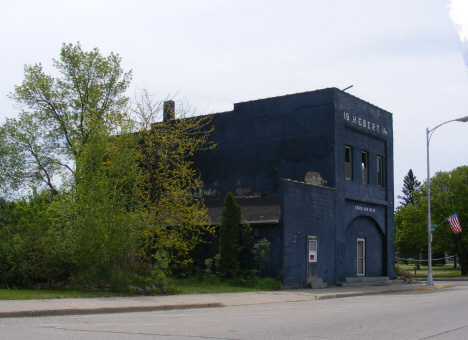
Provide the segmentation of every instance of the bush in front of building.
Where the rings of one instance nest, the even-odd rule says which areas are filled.
[[[239,259],[240,249],[240,232],[239,227],[241,220],[241,209],[234,199],[233,195],[229,192],[225,198],[219,234],[219,252],[220,256],[219,261],[219,271],[222,277],[226,279],[237,277],[240,271],[240,263]]]

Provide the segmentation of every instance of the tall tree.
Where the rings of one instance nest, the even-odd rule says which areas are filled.
[[[4,127],[10,136],[9,145],[15,146],[18,155],[24,165],[24,170],[21,174],[23,180],[27,180],[37,186],[45,186],[54,192],[58,191],[57,184],[61,181],[60,177],[75,176],[76,162],[97,127],[106,126],[108,135],[119,133],[118,124],[121,120],[121,114],[128,101],[124,94],[131,80],[131,72],[124,72],[120,66],[121,58],[113,53],[106,57],[102,56],[97,48],[89,52],[84,52],[79,43],[75,45],[63,44],[59,59],[52,62],[60,75],[58,78],[45,74],[41,64],[24,66],[24,80],[9,96],[23,108],[17,119],[8,119]]]
[[[176,270],[183,270],[193,261],[192,257],[195,246],[202,241],[203,233],[213,233],[213,227],[209,226],[209,221],[203,199],[195,197],[192,193],[198,190],[202,185],[199,174],[193,167],[192,157],[194,153],[205,148],[214,147],[206,141],[213,128],[208,126],[211,118],[206,116],[196,117],[188,117],[191,111],[181,103],[176,107],[175,103],[170,101],[153,102],[147,92],[143,91],[141,96],[136,102],[133,112],[137,118],[141,140],[139,149],[140,163],[143,168],[143,190],[140,196],[145,203],[147,217],[150,227],[147,231],[148,251],[153,254],[167,254],[170,260],[172,268]],[[163,122],[164,104],[168,120]]]
[[[412,169],[410,169],[407,175],[405,175],[403,182],[403,186],[402,191],[404,195],[403,196],[399,195],[396,197],[401,200],[400,204],[404,206],[410,205],[414,205],[416,202],[416,193],[419,189],[421,184],[421,182],[417,180],[412,171]]]
[[[41,205],[41,223],[35,224],[33,213],[25,220],[21,220],[24,227],[15,229],[26,236],[30,224],[38,227],[44,235],[53,235],[47,249],[76,271],[93,267],[99,272],[140,260],[152,264],[158,259],[163,263],[169,258],[174,265],[186,265],[191,262],[191,253],[204,232],[212,232],[202,199],[197,199],[191,194],[202,185],[199,176],[189,159],[198,150],[207,147],[207,140],[212,129],[208,125],[210,117],[185,117],[186,111],[173,108],[166,123],[160,117],[163,101],[153,104],[144,90],[140,101],[132,106],[125,94],[132,74],[121,69],[119,55],[102,56],[97,49],[85,53],[79,45],[63,44],[59,60],[53,60],[60,77],[54,78],[45,74],[40,64],[25,67],[25,76],[22,84],[9,96],[23,107],[18,119],[9,119],[0,129],[0,158],[1,163],[0,176],[9,180],[11,185],[23,183],[38,187],[40,195],[54,194]],[[9,232],[2,244],[3,251],[13,259],[16,255],[11,238],[20,239],[21,235]],[[28,253],[30,258],[39,258],[40,248],[36,247]],[[4,171],[4,167],[19,170],[15,172]],[[47,193],[42,193],[41,188],[47,188]],[[43,268],[41,263],[34,268]]]
[[[418,218],[425,212],[415,208],[410,208],[416,204],[421,184],[415,177],[411,168],[408,173],[404,178],[402,191],[404,195],[403,196],[399,195],[396,197],[402,201],[400,201],[401,207],[398,207],[395,213],[395,236],[398,254],[406,258],[411,257],[418,260],[420,253],[425,242],[424,239],[425,232]],[[417,269],[420,269],[420,262],[416,260],[416,265]]]
[[[449,172],[438,172],[431,180],[431,206],[432,218],[434,222],[441,223],[445,221],[451,215],[457,211],[462,228],[462,232],[457,234],[451,230],[449,223],[443,223],[434,231],[434,245],[441,248],[445,252],[456,254],[460,264],[462,275],[468,275],[468,166],[461,166]]]
[[[65,187],[67,193],[57,196],[50,213],[55,217],[56,232],[62,236],[61,253],[64,259],[72,263],[78,268],[86,268],[90,266],[99,267],[118,265],[125,265],[134,260],[139,246],[140,233],[147,227],[142,215],[142,204],[139,194],[142,189],[142,172],[138,164],[139,157],[138,148],[139,137],[133,132],[132,123],[125,119],[121,124],[121,134],[117,137],[108,137],[105,127],[95,127],[94,132],[83,147],[77,159],[77,166],[75,172],[75,182]]]
[[[411,258],[415,259],[416,268],[420,270],[420,264],[419,259],[424,247],[427,247],[427,211],[423,205],[410,205],[397,207],[395,214],[395,240],[397,255],[404,258]]]
[[[431,205],[432,221],[441,225],[433,232],[433,247],[437,252],[455,254],[460,262],[462,275],[468,275],[468,170],[468,166],[463,166],[448,172],[437,172],[431,180]],[[406,252],[410,254],[417,253],[422,253],[427,244],[427,187],[424,183],[415,194],[415,204],[398,207],[395,214],[395,239],[397,250],[402,253]],[[458,213],[463,232],[456,234],[452,231],[448,223],[443,223],[454,212]]]

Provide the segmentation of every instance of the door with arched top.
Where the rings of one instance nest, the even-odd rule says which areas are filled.
[[[346,229],[345,256],[345,277],[367,276],[371,277],[384,276],[384,263],[385,259],[384,242],[385,237],[380,227],[374,219],[366,216],[361,216],[350,222]]]

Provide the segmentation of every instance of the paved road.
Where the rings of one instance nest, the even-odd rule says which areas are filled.
[[[0,319],[0,339],[131,339],[185,339],[360,339],[468,339],[468,282],[456,282],[454,288],[438,290],[428,290],[343,298],[294,302],[198,309],[134,313],[28,318],[10,318]]]

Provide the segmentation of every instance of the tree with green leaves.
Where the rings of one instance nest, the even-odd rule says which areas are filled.
[[[143,203],[138,195],[142,188],[142,171],[138,164],[139,157],[138,150],[139,136],[132,133],[133,126],[127,126],[128,122],[124,121],[120,124],[122,133],[118,136],[112,137],[106,134],[104,127],[96,128],[83,147],[77,161],[75,172],[75,182],[63,188],[61,194],[57,196],[50,210],[55,222],[56,232],[62,236],[62,257],[73,264],[77,268],[86,268],[92,266],[101,267],[119,265],[128,265],[129,261],[133,261],[139,247],[140,234],[147,226],[142,213]]]
[[[21,174],[23,173],[24,167],[21,157],[18,157],[18,151],[17,146],[11,139],[5,126],[0,126],[0,199],[2,198],[6,200],[15,198],[17,192],[21,186]]]
[[[415,205],[409,204],[410,205],[396,207],[395,216],[395,240],[397,255],[406,258],[411,258],[415,259],[416,269],[420,269],[420,264],[419,259],[424,247],[427,247],[427,210],[424,205],[420,204]]]
[[[456,254],[461,266],[462,275],[468,275],[468,234],[466,230],[468,226],[468,166],[461,166],[449,172],[438,172],[431,179],[431,205],[432,221],[440,225],[433,233],[433,245],[434,253],[443,253]],[[395,240],[397,251],[403,254],[423,253],[427,246],[427,187],[424,183],[414,194],[416,203],[398,207],[395,214]],[[446,219],[455,212],[458,213],[463,232],[457,234],[452,231]]]
[[[462,275],[468,275],[468,166],[461,166],[449,172],[437,172],[431,180],[431,205],[432,219],[435,223],[442,224],[433,232],[434,247],[437,247],[448,253],[456,255],[459,261]],[[457,234],[452,231],[448,222],[442,223],[456,211],[459,217],[460,223],[463,231]]]
[[[421,184],[415,177],[411,168],[403,180],[403,189],[402,187],[403,196],[399,195],[396,197],[401,200],[400,202],[401,206],[396,208],[395,215],[395,236],[398,254],[406,258],[413,257],[416,261],[416,269],[420,269],[420,262],[418,261],[423,245],[428,242],[424,240],[424,226],[419,223],[420,214],[425,212],[424,211],[420,211],[418,207],[414,207],[417,202],[419,195],[419,191]]]
[[[44,235],[54,235],[50,242],[37,242],[48,247],[47,251],[36,247],[30,248],[30,257],[40,259],[40,254],[55,254],[71,272],[93,267],[96,272],[110,270],[116,266],[150,266],[149,270],[167,266],[157,265],[154,261],[186,264],[191,261],[191,251],[200,240],[202,232],[212,232],[202,199],[194,198],[192,193],[201,186],[199,175],[193,168],[190,159],[194,152],[205,147],[212,129],[205,127],[210,118],[200,117],[185,118],[183,113],[174,109],[169,123],[157,119],[163,102],[153,104],[145,93],[132,109],[125,93],[131,78],[131,72],[124,72],[120,66],[121,58],[113,53],[104,58],[97,48],[89,52],[83,51],[79,43],[62,46],[59,60],[53,60],[60,76],[55,78],[45,74],[40,64],[25,67],[24,82],[9,96],[23,108],[17,119],[9,119],[0,129],[0,138],[3,143],[0,147],[0,177],[9,181],[5,188],[18,187],[20,183],[30,190],[35,187],[39,193],[50,198],[41,205],[41,219],[35,227],[43,226]],[[26,226],[6,235],[4,253],[14,259],[15,249],[9,246],[11,238],[29,237]],[[35,223],[33,214],[29,214],[27,221],[23,219],[22,225],[27,226]],[[17,169],[13,173],[5,169]]]
[[[124,95],[131,79],[131,72],[124,72],[120,66],[121,58],[113,53],[106,57],[102,56],[97,48],[90,51],[82,51],[81,44],[62,46],[59,59],[52,62],[60,76],[53,77],[45,73],[41,64],[25,66],[23,83],[9,96],[22,108],[17,119],[8,119],[3,127],[10,162],[15,157],[21,161],[22,167],[9,182],[28,184],[41,190],[46,189],[56,197],[44,207],[44,213],[49,220],[49,231],[60,237],[53,251],[74,268],[114,264],[135,255],[131,247],[137,247],[138,234],[132,231],[142,227],[137,191],[142,171],[138,167],[138,138],[135,134],[135,124],[130,117],[127,107],[129,99]]]
[[[75,45],[63,44],[59,58],[52,63],[60,75],[57,79],[44,73],[42,64],[24,66],[24,80],[10,96],[22,109],[17,119],[8,119],[4,127],[8,135],[7,146],[16,151],[16,158],[21,159],[24,169],[18,175],[21,181],[25,181],[39,188],[46,187],[54,193],[58,193],[58,185],[70,178],[75,179],[77,162],[85,146],[99,128],[99,134],[115,135],[119,133],[123,113],[128,102],[125,92],[131,80],[131,72],[124,72],[120,66],[121,58],[113,53],[106,57],[102,56],[97,48],[89,52],[84,52],[79,43]],[[106,132],[100,128],[105,127]]]
[[[13,214],[14,223],[9,223],[4,227],[0,229],[0,256],[2,260],[0,264],[0,282],[9,285],[29,286],[39,282],[45,282],[49,280],[63,280],[69,277],[69,269],[57,252],[57,246],[61,240],[60,236],[54,232],[52,217],[48,210],[52,199],[50,193],[44,191],[40,193],[34,192],[28,197],[24,197],[15,203]]]
[[[396,197],[401,200],[400,204],[404,206],[410,205],[414,205],[416,202],[416,193],[419,189],[421,185],[421,182],[417,180],[412,171],[412,169],[410,169],[407,175],[405,175],[403,182],[403,189],[402,187],[403,196],[399,195]]]
[[[239,206],[236,202],[231,192],[226,195],[224,202],[224,207],[222,213],[222,217],[219,232],[219,251],[220,255],[219,268],[221,275],[225,278],[234,278],[240,273],[240,263],[239,259],[240,249],[240,234],[241,210]]]

